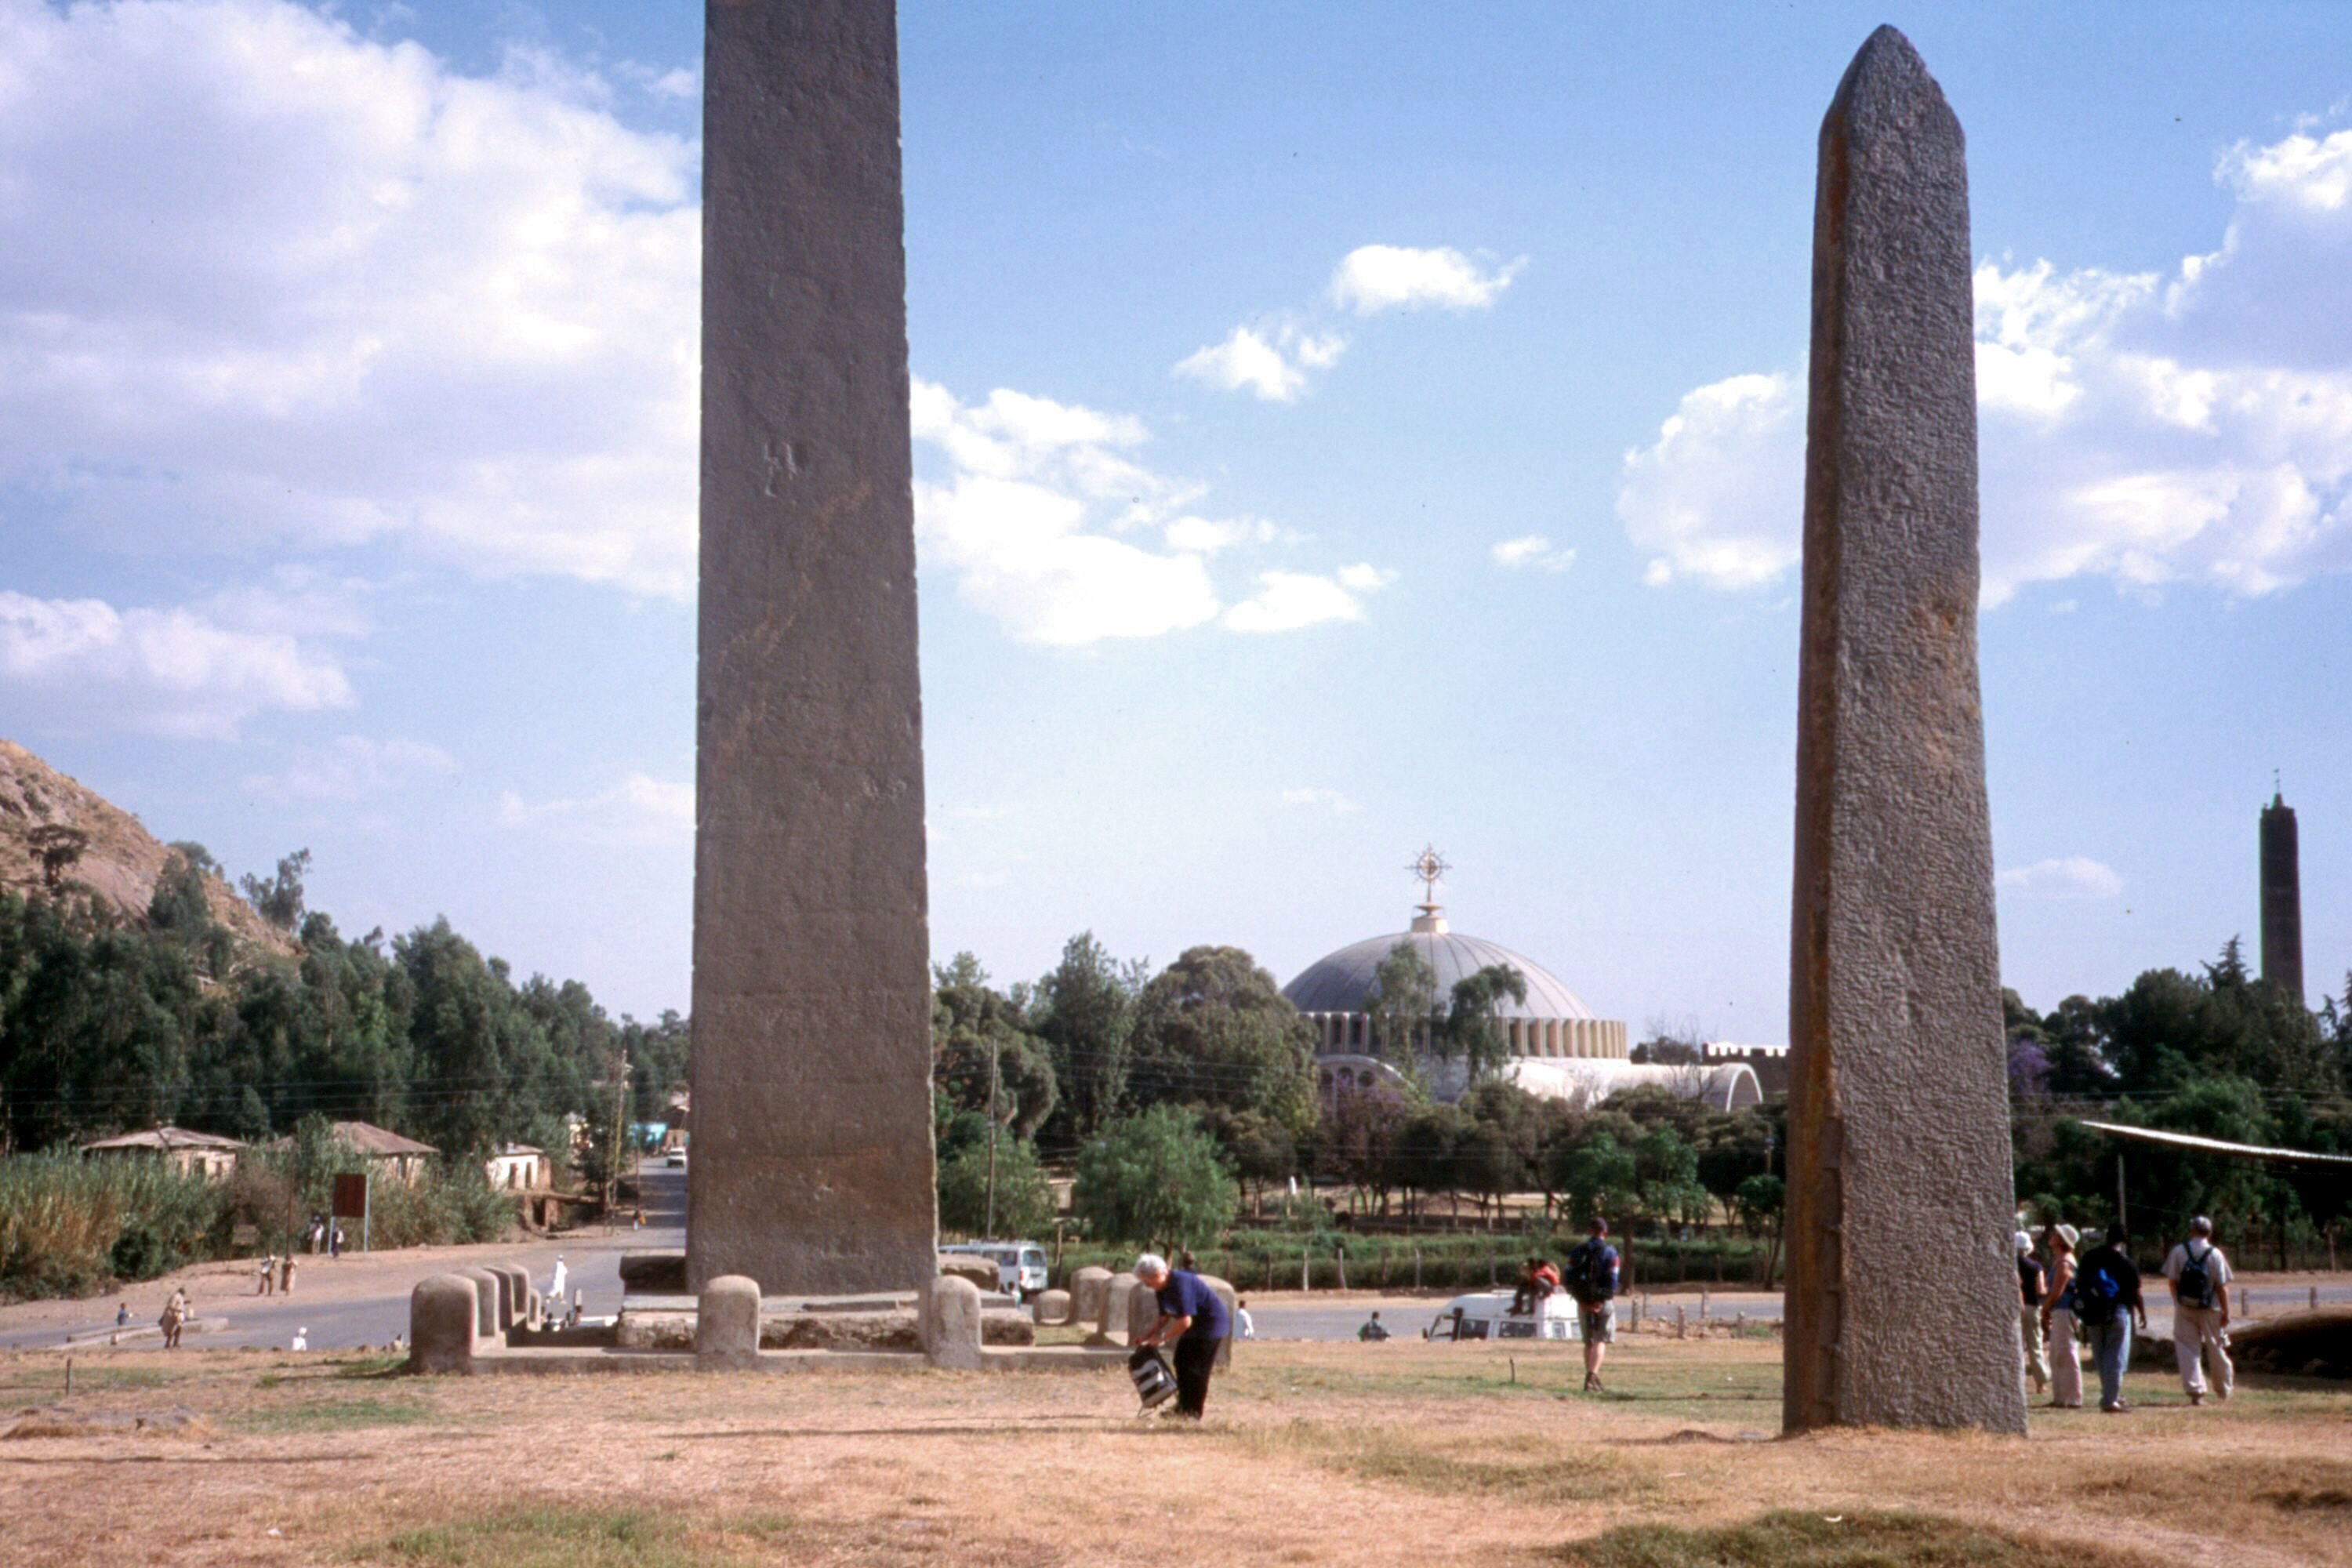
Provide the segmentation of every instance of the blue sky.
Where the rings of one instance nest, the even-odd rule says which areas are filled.
[[[1850,7],[981,7],[908,4],[900,19],[935,953],[970,948],[1003,981],[1039,973],[1076,930],[1160,963],[1200,941],[1246,945],[1280,976],[1410,914],[1409,858],[1433,840],[1456,865],[1444,896],[1458,925],[1544,962],[1605,1015],[1745,1040],[1785,1039],[1800,449],[1815,130],[1846,59],[1880,20],[1910,33],[1968,128],[1978,278],[1986,594],[1981,636],[2005,973],[2039,1006],[2255,935],[2254,817],[2277,768],[2301,816],[2311,999],[2352,968],[2352,769],[2340,710],[2352,559],[2352,8]],[[686,1005],[690,889],[699,5],[48,5],[0,0],[0,211],[22,242],[0,255],[0,731],[239,871],[310,846],[313,900],[354,931],[448,917],[518,969],[581,977],[618,1011]]]

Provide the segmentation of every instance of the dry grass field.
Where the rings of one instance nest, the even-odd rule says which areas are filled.
[[[1574,1347],[1260,1344],[1219,1381],[1202,1426],[1137,1418],[1121,1375],[836,1372],[781,1375],[412,1379],[381,1360],[230,1352],[83,1355],[61,1413],[62,1357],[47,1352],[0,1357],[0,1561],[13,1565],[338,1563],[530,1568],[760,1563],[1041,1565],[1149,1558],[1239,1563],[1569,1563],[1605,1568],[2209,1563],[2239,1568],[2352,1562],[2352,1393],[2320,1384],[2254,1386],[2228,1405],[2191,1410],[2168,1379],[2135,1377],[2136,1415],[2037,1412],[2031,1440],[1856,1431],[1777,1441],[1779,1364],[1772,1341],[1628,1342],[1612,1356],[1609,1396],[1584,1397]]]

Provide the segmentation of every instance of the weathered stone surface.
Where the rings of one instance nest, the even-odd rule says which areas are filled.
[[[469,1266],[455,1271],[475,1283],[477,1289],[478,1319],[477,1335],[483,1340],[495,1340],[502,1334],[503,1327],[499,1320],[499,1303],[500,1284],[497,1277],[487,1268],[478,1266]]]
[[[1070,1322],[1072,1316],[1073,1298],[1068,1291],[1049,1289],[1040,1293],[1032,1303],[1034,1322],[1042,1326],[1056,1326]]]
[[[516,1265],[492,1263],[485,1266],[499,1279],[502,1287],[499,1304],[503,1328],[510,1330],[526,1324],[530,1318],[530,1289],[526,1272]]]
[[[967,1256],[941,1256],[938,1268],[940,1274],[967,1279],[984,1294],[997,1293],[1002,1281],[1002,1272],[996,1264],[984,1258]]]
[[[2276,984],[2300,1005],[2305,995],[2302,933],[2300,915],[2298,828],[2294,810],[2284,804],[2283,795],[2275,792],[2273,801],[2261,811],[2259,822],[2259,876],[2261,927],[2260,973],[2263,979]]]
[[[1103,1317],[1103,1302],[1113,1272],[1098,1266],[1088,1266],[1078,1269],[1071,1277],[1071,1321],[1081,1324],[1099,1325]]]
[[[477,1282],[461,1275],[445,1274],[421,1280],[412,1290],[409,1370],[415,1373],[464,1373],[471,1371],[478,1333]]]
[[[925,845],[911,495],[895,10],[892,0],[712,3],[706,6],[700,604],[695,951],[694,1157],[689,1171],[688,1283],[744,1273],[772,1293],[912,1289],[936,1276]]]
[[[1130,1285],[1126,1294],[1127,1309],[1124,1324],[1126,1342],[1132,1345],[1153,1327],[1160,1316],[1160,1308],[1156,1292],[1149,1286],[1138,1280]]]
[[[975,1371],[983,1365],[981,1291],[968,1280],[950,1275],[940,1275],[930,1281],[922,1297],[918,1319],[923,1351],[935,1367]]]
[[[1222,1278],[1202,1275],[1202,1281],[1216,1294],[1226,1309],[1228,1331],[1219,1347],[1215,1365],[1220,1371],[1228,1368],[1231,1364],[1239,1320],[1236,1314],[1238,1297],[1234,1288]]]
[[[869,1312],[762,1312],[760,1322],[760,1348],[770,1351],[919,1351],[918,1313],[913,1308]],[[696,1349],[698,1312],[680,1310],[636,1310],[624,1316],[612,1338],[619,1349],[682,1352]],[[1018,1348],[1035,1345],[1035,1327],[1024,1310],[982,1306],[982,1342],[990,1347]]]
[[[756,1366],[760,1346],[761,1298],[758,1283],[746,1276],[722,1276],[707,1283],[698,1296],[695,1345],[698,1365],[706,1370],[745,1369]]]
[[[1109,1277],[1102,1285],[1102,1294],[1092,1320],[1094,1330],[1086,1343],[1103,1345],[1121,1342],[1129,1325],[1129,1298],[1138,1280],[1132,1273],[1121,1271]]]
[[[2009,1123],[1974,620],[1979,590],[1971,272],[1963,135],[1939,89],[1901,33],[1883,26],[1863,46],[1822,126],[1814,257],[1792,943],[1789,1255],[1784,1423],[1790,1430],[1834,1423],[1965,1426],[2022,1433],[2025,1420],[2018,1364]],[[1935,1354],[1921,1352],[1919,1281],[1936,1281]]]

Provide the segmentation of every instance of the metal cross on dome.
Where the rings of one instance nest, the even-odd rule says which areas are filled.
[[[1406,868],[1415,876],[1425,882],[1424,902],[1434,904],[1434,886],[1452,867],[1433,846],[1425,847],[1420,856]]]

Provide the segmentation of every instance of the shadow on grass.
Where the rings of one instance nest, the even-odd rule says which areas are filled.
[[[340,1431],[415,1425],[437,1419],[441,1413],[431,1405],[417,1401],[362,1397],[320,1401],[247,1412],[234,1418],[234,1425],[240,1430],[259,1434]]]
[[[1811,1512],[1775,1511],[1735,1526],[1692,1530],[1660,1523],[1626,1526],[1567,1546],[1561,1560],[1579,1568],[2037,1568],[2058,1560],[2083,1568],[2147,1568],[2149,1560],[2070,1542],[2059,1548],[1938,1516],[1904,1512],[1874,1512],[1828,1516]]]

